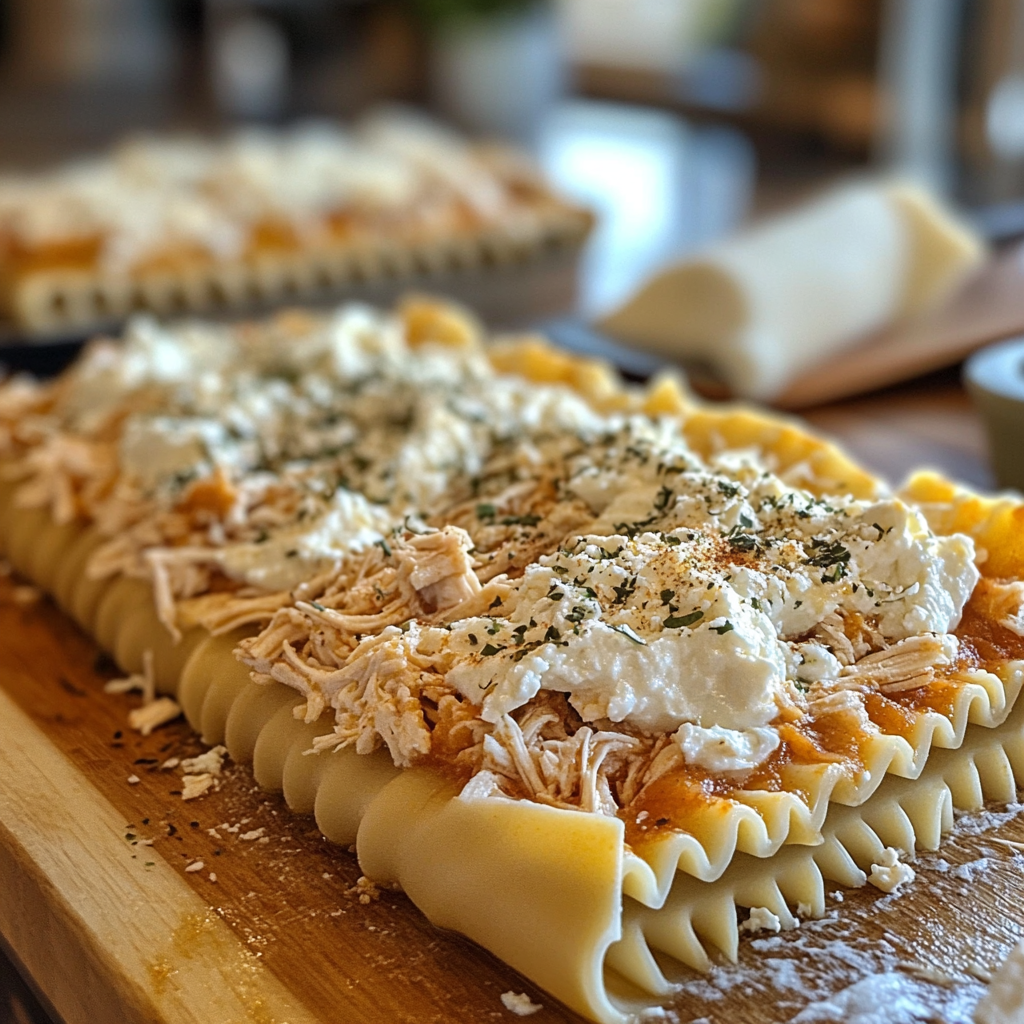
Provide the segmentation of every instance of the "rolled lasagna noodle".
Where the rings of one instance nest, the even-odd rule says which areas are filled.
[[[976,237],[920,190],[904,184],[862,183],[840,187],[794,213],[782,215],[659,273],[623,306],[604,319],[600,326],[613,336],[669,356],[709,364],[736,395],[770,400],[798,373],[888,323],[933,307],[952,291],[981,260],[984,251]]]

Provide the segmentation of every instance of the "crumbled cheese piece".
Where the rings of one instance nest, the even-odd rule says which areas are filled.
[[[133,729],[138,731],[144,736],[150,735],[154,729],[175,719],[181,715],[182,710],[179,704],[170,697],[161,697],[139,708],[131,710],[128,716],[129,726]]]
[[[209,774],[213,776],[221,775],[224,758],[227,753],[226,747],[218,745],[198,756],[184,759],[180,762],[183,771],[189,774]]]
[[[899,860],[899,852],[891,847],[887,847],[883,852],[880,863],[872,864],[868,882],[883,891],[889,893],[896,891],[899,887],[914,880],[916,873],[911,867]]]
[[[138,784],[142,781],[138,776],[133,774],[128,777],[127,782],[132,785]]]
[[[159,765],[160,770],[171,770],[179,766],[181,762],[180,758],[176,757],[170,757]]]
[[[533,1003],[526,993],[517,993],[510,990],[501,994],[500,998],[506,1009],[518,1016],[527,1016],[537,1012],[543,1008],[541,1004]]]
[[[366,905],[380,898],[380,889],[373,881],[365,876],[360,876],[355,885],[346,889],[346,894],[356,896],[361,904]]]
[[[153,651],[147,648],[143,654],[143,671],[139,673],[134,673],[125,678],[111,680],[106,683],[104,687],[105,692],[118,694],[136,691],[142,693],[144,705],[152,704],[156,700],[155,683],[155,676],[153,662]]]
[[[38,588],[28,585],[19,585],[14,588],[12,594],[13,601],[17,604],[23,606],[27,606],[38,602],[42,596],[42,591]]]
[[[188,873],[193,873],[198,872],[204,869],[205,865],[202,860],[196,860],[186,866],[184,870]]]
[[[208,773],[198,775],[185,775],[182,780],[183,784],[182,795],[182,800],[189,800],[197,798],[203,795],[213,787],[214,783],[214,779],[212,775]]]
[[[679,1024],[680,1019],[677,1011],[671,1008],[662,1006],[651,1006],[643,1009],[638,1012],[635,1019],[643,1024],[658,1022],[662,1024]],[[702,1024],[698,1020],[695,1024]]]
[[[797,917],[804,919],[815,917],[813,905],[801,902],[797,904],[796,911]]]
[[[831,897],[837,902],[843,902],[845,897],[842,891],[837,890],[831,893]]]
[[[254,841],[265,837],[266,830],[265,827],[261,827],[247,832],[240,835],[239,839],[243,841]]]
[[[145,685],[145,679],[141,673],[135,673],[127,677],[108,680],[104,685],[104,692],[111,694],[122,694],[134,691],[142,692]]]
[[[707,728],[685,722],[672,737],[683,752],[686,763],[703,767],[714,772],[724,772],[748,770],[760,764],[779,746],[780,736],[775,728],[765,727],[743,730],[727,729],[717,725]]]
[[[210,872],[209,877],[209,881],[213,883],[217,883],[217,876],[215,872]]]
[[[751,907],[748,919],[740,924],[739,931],[744,932],[757,933],[763,931],[777,933],[782,930],[781,919],[765,907]]]

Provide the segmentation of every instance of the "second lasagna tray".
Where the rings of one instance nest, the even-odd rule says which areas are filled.
[[[327,125],[307,125],[280,132],[246,130],[220,141],[144,138],[129,140],[102,156],[78,160],[42,173],[0,176],[0,307],[14,339],[64,338],[119,323],[131,312],[231,314],[260,311],[284,302],[391,301],[400,290],[427,285],[468,301],[483,314],[501,323],[563,310],[573,301],[575,261],[594,221],[589,211],[559,196],[524,155],[497,144],[471,143],[415,114],[385,110],[369,116],[349,132]]]

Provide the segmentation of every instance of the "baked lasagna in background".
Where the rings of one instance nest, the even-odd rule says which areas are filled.
[[[591,213],[557,195],[525,155],[496,143],[472,143],[418,115],[388,107],[368,116],[350,131],[319,122],[282,131],[249,129],[221,139],[139,137],[94,158],[84,158],[44,172],[0,175],[0,314],[27,334],[55,334],[121,321],[135,309],[166,313],[245,310],[296,299],[320,300],[401,286],[447,273],[456,283],[466,274],[480,292],[479,274],[561,258],[571,264],[592,227]]]

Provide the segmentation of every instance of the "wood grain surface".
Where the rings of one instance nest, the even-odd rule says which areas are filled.
[[[531,1022],[581,1020],[471,942],[431,927],[402,894],[386,892],[364,905],[353,890],[360,873],[353,854],[324,841],[310,818],[292,815],[278,796],[258,790],[247,766],[228,765],[220,790],[193,802],[180,800],[180,771],[159,768],[167,758],[198,754],[202,746],[181,720],[145,738],[127,729],[126,716],[139,698],[106,695],[101,686],[115,672],[92,642],[46,600],[25,606],[14,601],[12,580],[0,580],[0,932],[66,1021],[271,1022],[475,1022],[515,1020],[499,1000],[505,991],[525,992],[543,1007]],[[918,879],[898,898],[867,888],[829,896],[827,918],[782,935],[744,939],[738,964],[717,963],[708,977],[679,971],[678,1019],[745,1024],[791,1020],[800,1010],[873,973],[895,972],[939,1021],[966,1022],[988,976],[1024,930],[1024,857],[1012,843],[1024,843],[1024,814],[997,808],[987,817],[964,818],[938,852],[917,859]],[[980,430],[953,376],[945,375],[885,395],[818,409],[811,417],[877,469],[899,477],[925,446],[940,469],[986,474]]]

